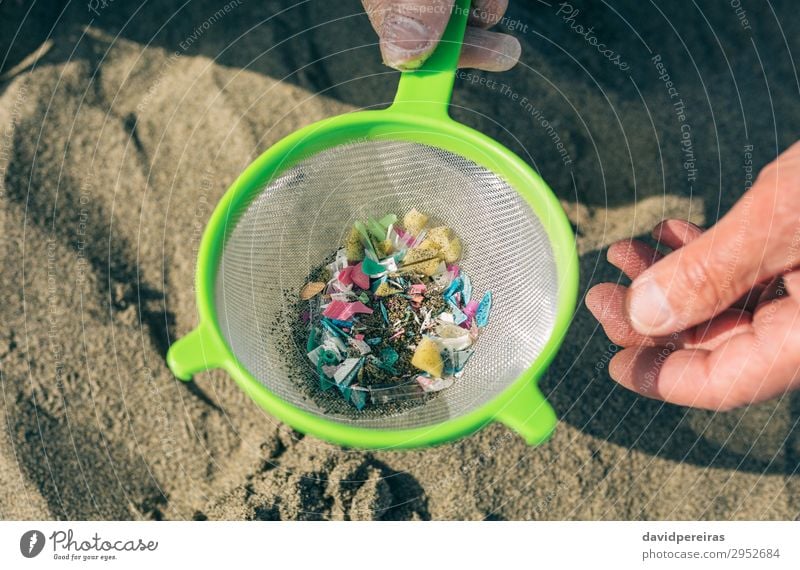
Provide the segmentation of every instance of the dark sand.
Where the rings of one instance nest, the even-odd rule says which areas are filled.
[[[234,2],[228,14],[202,27],[225,2],[164,0],[145,4],[116,0],[92,14],[84,2],[38,1],[19,28],[30,3],[14,0],[0,4],[0,181],[2,185],[1,358],[0,514],[1,518],[116,519],[264,518],[269,519],[643,519],[664,518],[787,519],[800,514],[800,431],[792,429],[800,416],[800,394],[728,415],[691,411],[641,399],[612,384],[604,369],[613,349],[586,310],[579,309],[562,352],[541,384],[563,420],[550,443],[534,449],[499,424],[451,445],[408,453],[347,451],[292,432],[259,409],[222,372],[204,374],[188,385],[173,379],[164,362],[166,348],[196,323],[192,280],[198,236],[215,202],[246,164],[279,138],[319,118],[390,101],[397,76],[381,65],[374,37],[356,1],[292,4],[263,0]],[[523,63],[509,73],[491,75],[497,86],[458,84],[455,115],[526,156],[557,192],[577,229],[582,266],[582,293],[591,283],[620,277],[605,261],[605,247],[616,239],[643,235],[663,216],[678,216],[709,224],[730,206],[745,186],[745,145],[753,145],[752,161],[759,168],[795,140],[800,130],[800,86],[791,58],[798,60],[800,29],[792,1],[745,2],[748,30],[728,2],[677,3],[612,2],[616,13],[599,2],[586,2],[574,22],[588,26],[630,66],[627,72],[612,65],[545,4],[513,0],[509,16],[523,45]],[[685,105],[697,174],[682,167],[681,125],[649,53],[661,55]]]

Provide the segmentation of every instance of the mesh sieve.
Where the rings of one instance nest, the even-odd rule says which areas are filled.
[[[239,362],[268,390],[299,408],[328,419],[365,428],[402,429],[432,425],[468,413],[499,394],[532,364],[549,338],[554,325],[558,290],[557,272],[552,248],[542,224],[521,196],[497,175],[465,158],[442,149],[413,142],[380,140],[335,146],[297,163],[265,187],[243,210],[232,215],[216,278],[215,305],[221,332]],[[286,305],[287,293],[296,295],[309,273],[340,245],[353,222],[390,213],[402,214],[414,207],[453,228],[465,244],[461,265],[471,277],[477,297],[490,288],[494,298],[491,318],[461,379],[438,396],[410,409],[390,414],[378,405],[357,413],[336,412],[321,406],[310,394],[296,372],[312,373],[304,347],[288,343],[297,315]]]

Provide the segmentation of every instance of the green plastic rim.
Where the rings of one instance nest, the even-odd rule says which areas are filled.
[[[555,413],[538,388],[538,382],[560,347],[572,318],[578,295],[578,260],[571,226],[557,199],[545,182],[519,157],[492,139],[451,119],[447,112],[469,4],[467,0],[459,0],[439,48],[420,70],[402,74],[395,102],[386,110],[357,112],[319,121],[296,132],[275,144],[251,164],[230,187],[213,212],[200,244],[196,276],[196,295],[199,319],[197,328],[173,344],[167,355],[167,362],[175,377],[189,381],[196,373],[211,369],[224,369],[252,399],[273,416],[300,431],[345,446],[364,448],[415,448],[447,442],[472,433],[494,421],[499,421],[516,431],[532,446],[549,439],[557,421]],[[462,156],[496,173],[518,191],[539,218],[549,237],[557,267],[559,290],[555,321],[550,337],[532,365],[497,397],[471,412],[435,425],[399,430],[374,429],[345,424],[312,414],[281,399],[265,387],[240,364],[222,336],[215,311],[215,282],[224,244],[235,218],[272,180],[301,160],[330,147],[366,140],[402,140],[437,147]]]

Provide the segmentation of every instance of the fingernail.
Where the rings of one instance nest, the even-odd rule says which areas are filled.
[[[665,334],[673,332],[671,328],[674,324],[676,317],[667,297],[661,287],[654,280],[646,278],[634,281],[629,296],[628,309],[629,317],[633,326],[639,333],[647,335]]]
[[[431,51],[434,45],[432,31],[418,20],[398,13],[389,13],[384,20],[381,33],[381,49],[384,61],[388,65],[394,67],[401,66],[416,58],[424,55],[426,51]]]

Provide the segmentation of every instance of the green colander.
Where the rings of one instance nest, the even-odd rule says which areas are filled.
[[[402,74],[394,103],[388,109],[356,112],[316,122],[283,139],[255,160],[228,190],[211,216],[199,249],[196,279],[199,326],[171,346],[166,359],[174,375],[184,381],[207,369],[223,369],[267,412],[298,430],[346,446],[374,448],[411,448],[446,442],[475,431],[495,420],[507,425],[532,445],[545,441],[556,425],[556,416],[536,385],[565,336],[577,299],[578,267],[573,235],[567,219],[552,191],[525,162],[495,141],[449,117],[448,108],[467,18],[468,0],[459,0],[438,49],[420,69]],[[291,343],[295,315],[286,300],[300,290],[308,274],[340,244],[354,221],[405,212],[414,207],[456,230],[465,246],[460,264],[471,277],[477,296],[490,289],[494,299],[491,318],[463,375],[453,386],[419,404],[390,412],[376,405],[359,412],[323,407],[297,375],[310,366],[303,345]]]

